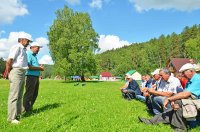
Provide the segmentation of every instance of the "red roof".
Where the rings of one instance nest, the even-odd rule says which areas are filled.
[[[112,77],[112,74],[109,72],[101,72],[100,76],[101,75],[103,77]]]
[[[171,58],[170,61],[173,65],[177,72],[178,71],[179,71],[181,67],[185,64],[191,62],[189,60],[191,59],[187,58]]]

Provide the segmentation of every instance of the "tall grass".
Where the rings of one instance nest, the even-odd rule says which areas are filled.
[[[18,125],[13,125],[7,122],[7,100],[9,89],[9,82],[5,80],[0,80],[0,131],[5,132],[23,132],[25,131],[30,132],[34,131],[39,132],[39,131],[56,132],[58,131],[63,132],[63,131],[70,132],[113,132],[117,131],[121,132],[148,131],[173,131],[170,126],[161,124],[157,125],[146,125],[139,122],[137,117],[140,116],[147,117],[147,118],[151,117],[145,110],[146,108],[144,104],[136,100],[128,101],[123,99],[118,88],[124,84],[121,82],[86,82],[86,86],[82,86],[81,83],[78,86],[74,86],[74,82],[68,82],[48,80],[41,80],[39,95],[35,103],[33,112],[31,114],[23,115],[21,119],[21,123]],[[192,130],[195,131],[199,131],[200,127]]]

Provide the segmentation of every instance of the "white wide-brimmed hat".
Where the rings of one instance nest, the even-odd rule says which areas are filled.
[[[191,63],[187,63],[185,64],[180,68],[179,72],[183,72],[189,69],[194,69],[194,67]]]
[[[23,32],[19,32],[18,38],[24,39],[28,39],[31,43],[33,40],[30,34]]]
[[[36,42],[34,42],[30,44],[30,47],[38,47],[42,48],[44,46],[42,46],[38,43]]]

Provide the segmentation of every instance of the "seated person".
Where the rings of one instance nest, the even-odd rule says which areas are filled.
[[[140,87],[143,88],[146,86],[146,80],[144,74],[141,79],[141,82]]]
[[[153,79],[151,79],[150,75],[147,74],[145,77],[146,83],[145,87],[147,88],[151,88],[152,87]]]
[[[197,111],[197,105],[199,105],[200,103],[199,101],[200,97],[200,75],[195,73],[195,71],[193,65],[189,63],[188,63],[184,65],[183,65],[179,71],[180,73],[181,71],[188,80],[186,87],[184,91],[174,95],[170,97],[166,97],[163,102],[163,105],[165,109],[168,109],[168,111],[164,112],[161,114],[156,115],[152,118],[151,119],[147,119],[140,117],[138,117],[140,121],[145,123],[148,124],[156,124],[161,123],[170,124],[175,130],[180,131],[187,131],[187,119],[184,115],[183,109],[184,110],[183,102],[190,100],[191,101],[192,100],[198,104],[193,103],[193,106],[194,104]],[[169,109],[166,107],[168,103],[171,103],[172,109]],[[191,108],[190,106],[189,110]],[[195,118],[195,117],[196,116],[192,117]],[[198,122],[198,117],[197,120]]]
[[[148,113],[149,111],[152,115],[153,113],[152,102],[150,98],[150,93],[148,91],[149,88],[148,88],[144,87],[146,88],[141,88],[142,93],[143,91],[143,96],[145,96],[145,103],[147,107]],[[154,89],[157,89],[155,88],[159,85],[161,78],[159,74],[160,69],[156,69],[155,71],[151,73],[154,79],[154,84],[150,86]]]
[[[136,98],[137,95],[141,95],[141,91],[140,91],[138,83],[134,80],[132,76],[128,75],[126,76],[128,77],[126,77],[128,81],[129,82],[125,85],[127,86],[128,84],[128,87],[126,88],[121,88],[122,95],[124,98],[131,99]]]
[[[183,73],[176,73],[175,77],[179,79],[181,83],[183,89],[185,89],[187,81],[188,81],[187,78],[186,78],[181,74]]]
[[[120,89],[120,90],[125,89],[128,87],[129,81],[128,83],[129,79],[129,78],[127,77],[131,75],[127,74],[125,76],[125,81],[126,81],[125,85],[123,85]]]
[[[163,106],[163,102],[166,97],[169,97],[173,95],[173,94],[177,94],[177,88],[182,88],[181,84],[178,78],[176,78],[172,76],[171,77],[171,73],[168,68],[164,68],[160,70],[159,74],[161,77],[160,83],[158,85],[156,89],[156,90],[152,88],[147,90],[151,95],[151,98],[150,96],[152,103],[153,113],[155,114],[159,114],[163,112],[164,111],[166,110],[161,106]],[[170,104],[168,104],[167,107],[170,108],[171,108]]]

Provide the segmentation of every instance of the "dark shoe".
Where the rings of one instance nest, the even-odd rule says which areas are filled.
[[[149,125],[152,124],[153,124],[149,119],[143,118],[138,116],[138,119],[142,122]]]

